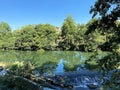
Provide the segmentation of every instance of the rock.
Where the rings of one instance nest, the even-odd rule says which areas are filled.
[[[5,76],[3,75],[7,74],[7,71],[3,69],[4,70],[0,71],[0,76]]]
[[[4,69],[1,65],[0,67],[0,71],[2,71]]]
[[[44,87],[43,90],[54,90],[56,89],[52,89],[50,88]]]
[[[73,90],[89,90],[89,89],[86,85],[86,87],[79,86],[75,86],[74,85]]]
[[[120,80],[117,80],[116,83],[119,84],[120,84]]]
[[[40,73],[36,70],[34,72],[33,70],[33,74],[37,77],[40,76]]]
[[[98,88],[98,84],[97,83],[94,83],[86,85],[91,89],[95,89]]]

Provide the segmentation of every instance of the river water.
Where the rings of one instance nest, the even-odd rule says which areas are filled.
[[[86,59],[87,61],[89,58],[92,54],[93,53],[88,53],[73,51],[34,51],[36,52],[32,51],[0,51],[0,64],[3,64],[10,65],[18,61],[22,61],[26,62],[29,61],[35,64],[35,66],[41,68],[41,73],[50,73],[55,72],[53,73],[61,72],[72,71],[76,71],[80,67],[84,67],[84,63]],[[98,56],[102,57],[106,55],[105,54],[103,53]],[[94,60],[93,63],[94,64],[95,64]]]
[[[92,54],[93,56],[93,53],[88,53],[73,51],[0,51],[0,66],[3,65],[8,65],[8,66],[18,61],[22,62],[25,61],[23,62],[28,62],[28,61],[33,63],[36,68],[37,66],[39,73],[40,71],[40,74],[46,75],[53,74],[57,74],[66,72],[75,71],[80,71],[81,69],[83,70],[87,68],[89,69],[89,67],[86,67],[85,62],[85,61],[89,59]],[[101,53],[101,54],[96,57],[98,58],[105,57],[106,53]],[[94,67],[94,68],[91,69],[95,69],[98,67],[95,68],[95,64],[97,66],[95,62],[93,60],[92,63]],[[83,78],[85,78],[84,75]],[[92,67],[91,65],[90,67]]]

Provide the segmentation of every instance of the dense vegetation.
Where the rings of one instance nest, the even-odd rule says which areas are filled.
[[[29,25],[23,27],[18,30],[11,30],[10,26],[7,23],[3,22],[0,23],[0,49],[4,49],[5,50],[9,49],[22,50],[37,50],[41,49],[48,50],[69,50],[74,51],[72,50],[85,51],[95,51],[97,47],[98,48],[103,51],[111,51],[113,47],[115,47],[117,42],[117,46],[120,46],[118,45],[119,41],[119,35],[120,29],[119,31],[120,26],[120,22],[118,21],[117,20],[115,24],[116,28],[112,27],[106,30],[102,28],[97,26],[98,22],[99,24],[99,19],[92,19],[86,24],[75,24],[75,23],[71,16],[68,16],[63,23],[62,27],[60,28],[53,26],[49,24],[45,24]]]
[[[102,51],[103,50],[111,51],[111,54],[110,54],[102,59],[98,60],[97,61],[99,65],[103,71],[108,71],[112,69],[116,69],[116,71],[117,71],[119,67],[120,69],[120,40],[119,42],[120,36],[119,37],[120,29],[120,24],[118,20],[119,20],[120,16],[120,0],[97,0],[94,5],[95,6],[91,7],[90,13],[93,13],[93,17],[94,17],[98,15],[100,16],[99,19],[100,20],[96,22],[97,24],[95,28],[97,29],[100,28],[101,33],[105,35],[106,37],[106,42],[100,46]],[[120,88],[118,83],[118,86],[115,82],[116,80],[120,80],[120,76],[118,76],[120,73],[119,71],[115,73],[113,75],[114,78],[110,79],[112,80],[108,82],[108,87],[112,87],[113,90],[119,90]],[[95,54],[95,55],[92,56],[95,57],[99,52],[99,51],[97,47]]]

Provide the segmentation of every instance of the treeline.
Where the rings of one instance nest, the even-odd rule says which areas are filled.
[[[45,24],[29,25],[23,27],[17,30],[11,30],[11,27],[5,22],[0,22],[0,49],[9,50],[31,50],[33,51],[42,49],[47,50],[67,50],[74,51],[72,50],[81,51],[94,51],[97,49],[99,49],[105,51],[111,51],[113,46],[114,48],[117,43],[117,46],[115,47],[119,47],[120,45],[118,44],[120,37],[119,38],[120,28],[120,22],[118,21],[116,22],[116,26],[109,28],[109,30],[105,30],[101,28],[99,21],[99,19],[92,19],[86,24],[75,24],[75,23],[71,16],[68,16],[63,23],[62,27],[61,28],[53,26],[49,24]]]

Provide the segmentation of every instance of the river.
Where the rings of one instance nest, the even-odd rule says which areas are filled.
[[[83,66],[85,66],[84,62],[89,59],[92,54],[93,53],[89,53],[74,51],[0,51],[0,64],[6,65],[8,66],[18,61],[22,61],[27,62],[29,61],[33,63],[35,66],[40,68],[40,72],[43,73],[48,73],[46,74],[53,73],[57,73],[71,71],[75,71],[82,67],[82,68],[86,68]],[[102,57],[106,55],[105,54],[103,53],[98,56]],[[94,60],[93,63],[94,64],[95,64]]]
[[[14,63],[19,61],[20,62],[31,62],[36,67],[40,74],[45,75],[49,75],[62,73],[67,72],[76,71],[80,71],[82,68],[83,70],[87,68],[87,69],[91,69],[92,68],[87,67],[86,66],[85,61],[89,59],[93,53],[88,53],[76,51],[0,51],[0,66],[5,66],[3,65],[7,66],[12,65]],[[106,54],[107,56],[106,52],[104,53],[99,54],[96,58],[97,59],[104,57]],[[93,67],[92,69],[96,69],[95,65],[97,66],[95,61],[92,61],[92,64],[94,68]],[[83,76],[82,78],[82,75],[80,79],[85,79],[81,82],[85,81],[86,77]],[[88,81],[91,80],[90,78]],[[81,86],[86,86],[84,85],[83,85]],[[96,79],[92,80],[93,81]],[[85,82],[84,83],[85,85]]]

